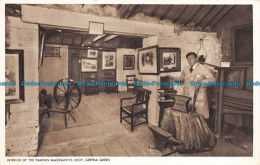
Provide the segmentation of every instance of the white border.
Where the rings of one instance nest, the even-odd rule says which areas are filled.
[[[254,142],[253,157],[202,157],[143,157],[133,157],[135,158],[127,157],[110,157],[111,162],[91,162],[79,163],[81,164],[132,164],[143,164],[141,165],[150,164],[206,164],[218,164],[230,164],[243,165],[248,164],[252,165],[255,164],[260,164],[260,155],[259,151],[260,147],[259,139],[260,117],[259,111],[260,103],[260,87],[255,86],[254,89]],[[119,0],[111,0],[107,1],[95,0],[76,0],[47,0],[43,1],[29,0],[2,0],[0,3],[0,18],[1,22],[0,35],[0,39],[1,43],[0,48],[0,82],[4,82],[4,70],[5,66],[4,62],[5,46],[5,28],[5,3],[16,3],[27,4],[31,3],[44,4],[50,3],[61,4],[127,4],[173,4],[173,0],[167,0],[161,1],[157,0],[135,0],[131,1]],[[260,68],[260,25],[259,27],[260,19],[260,0],[210,0],[202,0],[198,1],[190,0],[182,1],[184,0],[174,0],[174,4],[252,4],[254,17],[253,16],[254,36],[254,81],[260,81],[259,66]],[[16,163],[6,163],[5,152],[5,140],[4,109],[4,88],[0,87],[0,107],[1,111],[0,120],[0,131],[1,129],[0,138],[1,143],[0,146],[0,164],[18,164]],[[72,164],[71,162],[62,162],[58,164]],[[24,163],[17,163],[20,164],[36,164],[35,163]],[[36,163],[39,164],[55,164],[53,163]],[[72,163],[77,165],[78,163]],[[21,159],[24,157],[20,157]]]

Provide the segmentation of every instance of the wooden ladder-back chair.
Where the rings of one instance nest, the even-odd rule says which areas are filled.
[[[151,92],[151,91],[141,88],[137,90],[137,94],[133,97],[124,98],[120,99],[120,123],[122,123],[122,120],[126,121],[127,123],[131,125],[131,130],[133,133],[134,127],[146,123],[148,124],[148,105]],[[137,123],[137,125],[134,121],[135,117],[139,117],[137,116],[144,118],[145,120],[145,121]],[[136,99],[134,104],[128,105],[124,105],[127,99],[128,100],[133,100],[131,99]],[[130,117],[130,121],[126,119]],[[125,114],[124,118],[123,115],[123,114]]]

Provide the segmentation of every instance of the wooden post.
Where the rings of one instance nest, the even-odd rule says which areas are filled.
[[[217,131],[219,138],[221,137],[222,125],[222,120],[223,104],[223,97],[224,91],[223,86],[219,86],[219,93],[218,97],[219,97],[218,107],[217,112],[218,110],[217,119],[218,117],[217,121],[218,125],[217,123]],[[221,69],[220,72],[220,77],[219,81],[222,82],[224,81],[224,69]]]

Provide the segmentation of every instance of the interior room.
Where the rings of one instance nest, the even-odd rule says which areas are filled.
[[[57,156],[83,156],[87,157],[100,156],[171,156],[253,156],[253,86],[246,82],[253,82],[253,5],[205,5],[121,4],[5,4],[5,12],[6,80],[15,81],[17,86],[6,88],[5,99],[5,152],[6,156],[36,156],[40,157]],[[186,137],[174,135],[162,125],[169,121],[173,121],[176,127],[175,132],[185,132],[185,120],[192,123],[188,116],[192,114],[196,105],[197,94],[188,99],[184,94],[184,86],[179,84],[171,85],[160,85],[160,83],[168,83],[173,82],[171,78],[184,75],[182,71],[189,66],[186,55],[190,52],[194,52],[198,55],[196,59],[199,66],[207,67],[215,82],[229,82],[229,85],[212,84],[205,87],[206,96],[209,112],[209,118],[199,117],[202,126],[208,128],[207,136],[213,136],[212,144],[210,148],[200,150],[197,146],[204,145],[203,138],[199,138],[200,128],[191,124],[189,129],[191,138],[196,137],[197,142],[190,150],[177,147],[185,143]],[[177,110],[180,117],[167,119],[166,114],[174,115]],[[134,97],[132,101],[129,97]],[[178,110],[174,109],[179,106]]]

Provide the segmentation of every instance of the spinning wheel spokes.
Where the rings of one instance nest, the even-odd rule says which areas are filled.
[[[74,80],[65,78],[67,79],[62,79],[58,81],[54,89],[54,98],[59,107],[64,110],[70,111],[76,108],[77,108],[80,103],[81,99],[81,94],[80,89],[76,82]],[[61,87],[62,86],[64,87]]]

